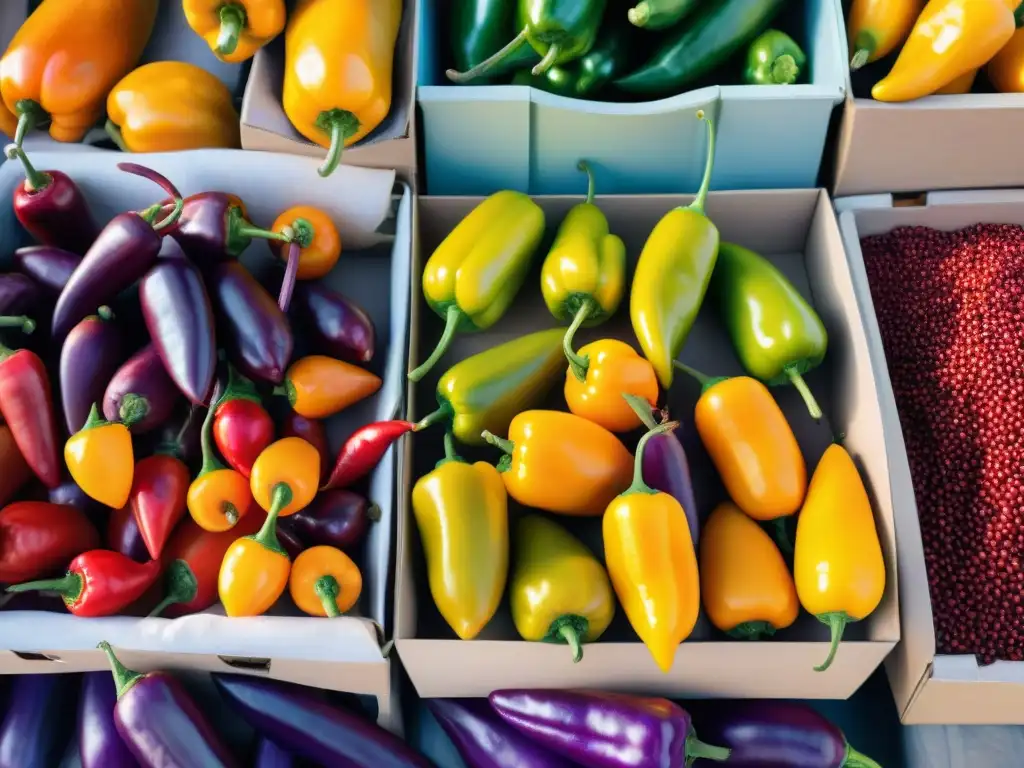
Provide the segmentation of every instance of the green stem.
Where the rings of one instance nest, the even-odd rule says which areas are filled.
[[[874,34],[870,32],[861,32],[855,38],[853,47],[855,50],[850,62],[850,68],[851,72],[858,70],[867,64],[877,48],[877,40]]]
[[[480,434],[487,443],[499,449],[506,455],[512,455],[515,447],[515,442],[501,438],[486,430]]]
[[[593,201],[595,196],[596,188],[595,176],[592,170],[586,160],[580,159],[577,165],[578,170],[586,173],[588,178],[587,196],[584,202],[590,205]]]
[[[366,513],[367,519],[371,522],[379,522],[382,518],[382,511],[379,505],[373,502],[372,502],[367,506]]]
[[[445,327],[440,340],[428,359],[408,374],[408,379],[414,382],[419,382],[444,355],[454,338],[464,314],[457,305],[453,304],[447,308],[445,318]]]
[[[267,239],[287,243],[291,241],[291,238],[284,234],[259,228],[254,226],[242,223],[233,228],[233,233],[239,237]]]
[[[94,403],[90,409],[87,420],[79,431],[81,432],[109,425],[111,423],[106,421],[100,412],[98,404]]]
[[[1014,13],[1015,26],[1019,29],[1024,27],[1024,2],[1021,2],[1017,7]]]
[[[26,316],[0,316],[0,328],[15,328],[28,335],[32,334],[36,328],[36,324],[34,320]]]
[[[291,232],[289,236],[292,242],[296,243],[301,248],[308,248],[313,242],[315,235],[315,230],[311,222],[303,218],[298,218],[290,224]]]
[[[815,671],[821,672],[826,670],[831,666],[839,647],[844,632],[847,625],[850,621],[850,617],[845,612],[833,612],[817,616],[818,620],[830,627],[831,633],[831,642],[829,654],[822,665],[814,667]]]
[[[793,555],[794,549],[789,532],[787,522],[789,518],[785,516],[776,518],[772,522],[775,532],[775,540],[781,552],[786,555]]]
[[[799,372],[794,368],[786,367],[785,372],[790,381],[800,394],[803,399],[812,418],[816,421],[820,421],[822,417],[822,411],[813,394]]]
[[[654,494],[658,492],[644,482],[642,468],[644,451],[650,439],[658,435],[668,433],[679,427],[679,421],[670,421],[657,425],[646,432],[638,443],[634,459],[634,471],[632,485],[620,495],[624,496],[635,493]],[[623,396],[632,409],[638,412],[639,403],[643,403],[643,407],[649,408],[649,403],[645,400],[634,395],[624,393]]]
[[[130,151],[125,142],[120,129],[112,120],[107,119],[105,126],[105,131],[109,137],[121,152],[129,153]]]
[[[793,56],[789,54],[782,54],[775,59],[772,64],[770,69],[772,81],[778,84],[786,85],[795,83],[799,74],[799,69]]]
[[[565,623],[559,627],[559,634],[570,647],[572,654],[574,663],[581,661],[583,656],[583,650],[579,635],[575,629],[571,624]]]
[[[178,558],[169,565],[165,577],[167,593],[163,600],[149,613],[147,617],[157,617],[172,604],[187,603],[195,599],[198,589],[198,583],[194,572],[187,562]]]
[[[695,379],[701,386],[702,390],[702,394],[710,389],[717,384],[728,379],[728,377],[711,377],[677,360],[673,360],[673,366]]]
[[[541,61],[531,69],[532,76],[540,76],[546,73],[551,67],[555,65],[561,52],[561,46],[557,43],[551,43]]]
[[[247,400],[262,405],[261,399],[252,381],[240,374],[234,366],[229,363],[227,384],[224,392],[217,402],[218,407],[224,403],[235,400]]]
[[[317,580],[314,588],[315,592],[320,599],[327,616],[331,618],[342,616],[337,604],[337,598],[340,593],[340,587],[334,576],[326,575]]]
[[[104,651],[109,661],[111,666],[117,692],[117,697],[120,698],[135,684],[144,678],[144,674],[126,668],[117,658],[108,642],[103,641],[98,644],[98,648]]]
[[[29,160],[27,155],[19,145],[11,144],[6,147],[4,151],[7,158],[11,160],[18,159],[22,164],[25,174],[25,180],[24,184],[27,192],[32,193],[45,189],[52,181],[52,177],[48,174],[38,171]]]
[[[589,366],[589,356],[581,356],[573,351],[573,340],[576,332],[590,316],[596,305],[593,299],[587,298],[581,304],[563,338],[563,347],[564,353],[569,362],[571,370],[579,382],[585,382]]]
[[[435,466],[435,468],[439,467],[448,462],[457,462],[464,463],[464,459],[457,453],[455,446],[454,436],[451,431],[446,431],[443,438],[444,452],[444,456]]]
[[[15,105],[15,112],[19,118],[14,138],[14,143],[21,150],[25,136],[29,130],[33,130],[43,124],[49,117],[48,113],[44,110],[38,102],[28,99],[21,99]]]
[[[130,428],[141,421],[148,415],[150,408],[148,399],[135,393],[128,393],[122,398],[118,413],[121,423]]]
[[[315,122],[316,127],[330,136],[330,144],[328,152],[323,164],[318,168],[318,172],[321,177],[326,177],[335,171],[341,160],[345,142],[349,137],[354,135],[360,130],[360,121],[351,111],[337,109],[320,112]]]
[[[450,404],[445,401],[440,407],[423,418],[415,426],[413,430],[417,432],[430,427],[442,421],[451,419],[453,415],[453,410]]]
[[[453,69],[446,70],[446,76],[453,82],[461,84],[486,75],[495,67],[528,42],[528,28],[524,28],[506,45],[484,61],[464,72],[459,72]]]
[[[276,535],[277,521],[281,511],[293,501],[293,494],[289,484],[281,482],[275,485],[271,492],[271,507],[268,511],[267,518],[260,530],[250,538],[271,551],[287,557],[287,553],[281,545]]]
[[[842,768],[883,768],[880,764],[868,756],[861,753],[855,749],[847,742],[844,760],[842,764]]]
[[[725,633],[735,639],[747,641],[757,641],[762,639],[766,636],[774,635],[775,629],[770,622],[764,621],[754,621],[742,623]]]
[[[243,6],[233,3],[222,5],[219,10],[220,26],[215,51],[219,56],[229,56],[236,50],[239,38],[246,25],[246,14]]]
[[[688,760],[701,759],[709,760],[717,762],[723,762],[729,759],[731,753],[731,749],[707,744],[698,739],[695,732],[691,731],[686,740],[684,752]]]
[[[79,573],[69,572],[59,579],[40,580],[9,586],[5,590],[10,593],[18,593],[30,591],[48,591],[58,593],[66,603],[72,603],[80,598],[84,587],[83,577]]]
[[[707,127],[708,146],[706,164],[703,178],[695,200],[687,208],[703,215],[707,197],[709,192],[715,156],[715,127],[712,119],[706,116],[703,110],[698,110],[697,115],[698,119],[704,120]]]
[[[170,214],[164,219],[152,225],[154,231],[158,233],[167,228],[175,224],[179,218],[183,210],[184,200],[177,196],[174,200],[174,206]]]
[[[635,7],[628,10],[627,15],[628,21],[635,26],[639,27],[643,27],[649,22],[651,14],[650,10],[649,3],[645,1],[638,3]]]
[[[217,457],[214,449],[212,437],[212,426],[217,408],[220,404],[220,399],[209,407],[201,429],[201,442],[202,464],[199,477],[215,471],[226,469],[226,467]]]

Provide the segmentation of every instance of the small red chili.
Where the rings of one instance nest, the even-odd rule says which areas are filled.
[[[254,461],[274,439],[274,423],[263,407],[255,388],[250,381],[239,374],[233,367],[229,367],[227,388],[218,401],[215,411],[212,430],[215,443],[221,455],[230,466],[245,477],[249,478]]]
[[[340,450],[324,489],[347,487],[364,477],[376,466],[389,448],[402,436],[412,431],[416,425],[410,422],[397,420],[372,423],[359,429],[348,438]]]

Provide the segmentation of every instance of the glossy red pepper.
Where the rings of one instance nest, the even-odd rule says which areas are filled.
[[[41,481],[51,490],[61,484],[61,466],[58,448],[57,431],[48,374],[44,364],[37,354],[25,349],[14,351],[0,344],[0,413],[10,430],[19,449],[27,464]],[[20,327],[27,332],[34,330],[34,323],[27,318],[0,318],[0,327]]]
[[[95,527],[81,511],[75,507],[35,501],[24,501],[11,504],[0,511],[0,583],[16,583],[46,575],[63,568],[75,556],[100,546],[100,537]]]
[[[212,428],[214,440],[220,454],[230,466],[245,477],[249,478],[253,464],[258,456],[274,439],[274,425],[251,382],[236,372],[233,367],[229,367],[229,377],[226,391],[217,402]]]
[[[8,587],[7,592],[44,591],[58,592],[70,613],[81,617],[99,617],[115,615],[139,599],[155,583],[161,572],[162,564],[158,559],[142,565],[119,553],[95,548],[72,559],[64,578],[30,582]]]
[[[359,429],[348,438],[339,453],[324,489],[347,487],[367,475],[379,462],[388,449],[403,435],[413,430],[415,425],[411,422],[395,420],[372,423]]]
[[[285,416],[281,432],[281,437],[300,437],[315,447],[320,456],[321,476],[321,483],[325,480],[331,465],[330,451],[325,428],[322,421],[307,418],[289,410]]]
[[[187,512],[187,494],[191,481],[189,470],[181,460],[173,456],[158,454],[139,461],[135,468],[129,505],[149,555],[153,559],[159,559],[164,546],[175,527]]]

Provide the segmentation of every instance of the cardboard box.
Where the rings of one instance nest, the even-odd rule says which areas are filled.
[[[1024,225],[1024,191],[933,192],[914,205],[898,205],[887,195],[851,198],[836,201],[842,235],[857,292],[857,299],[866,323],[882,413],[898,536],[898,552],[902,640],[885,665],[903,724],[1024,724],[1024,662],[997,662],[982,668],[973,655],[937,656],[934,626],[917,506],[900,422],[859,243],[863,237],[885,233],[898,226],[922,226],[951,231],[982,222]]]
[[[721,642],[704,621],[678,651],[670,674],[661,673],[621,612],[600,642],[586,646],[583,661],[574,665],[565,646],[520,641],[505,603],[477,640],[459,641],[438,614],[428,590],[419,538],[410,510],[410,490],[414,480],[431,469],[441,454],[441,432],[436,427],[417,435],[400,470],[396,608],[396,642],[399,656],[422,697],[482,696],[499,687],[586,687],[691,697],[847,698],[867,679],[899,640],[895,531],[881,416],[874,384],[875,368],[829,198],[823,190],[712,193],[706,209],[725,240],[738,242],[770,257],[815,304],[830,333],[830,350],[824,365],[807,378],[822,405],[829,423],[814,424],[795,390],[785,387],[773,390],[799,440],[811,471],[834,432],[846,433],[845,444],[858,462],[871,497],[886,560],[888,584],[884,600],[871,617],[851,626],[833,667],[823,674],[812,670],[827,655],[827,630],[808,614],[768,643]],[[434,385],[449,366],[471,354],[531,331],[558,326],[543,306],[536,274],[527,281],[508,314],[488,331],[457,336],[448,354],[408,397],[419,417],[434,408]],[[685,196],[598,197],[612,230],[623,237],[634,263],[649,232],[668,210],[693,199]],[[682,421],[700,513],[705,517],[725,495],[691,424],[699,387],[681,377],[667,399],[671,414]],[[729,340],[708,301],[680,358],[713,375],[741,373]],[[415,275],[442,239],[481,199],[422,197],[419,201]],[[423,303],[417,290],[413,309],[412,362],[417,364],[440,336],[440,320]],[[633,340],[625,305],[608,324],[578,333],[577,344],[609,336]],[[537,197],[547,215],[549,235],[580,197]],[[561,521],[600,553],[600,518],[567,519]],[[466,460],[496,460],[496,450],[459,447]],[[549,407],[564,409],[561,386],[556,386]]]
[[[342,163],[356,166],[395,169],[404,181],[412,182],[417,172],[415,91],[417,58],[418,16],[415,0],[405,0],[405,10],[396,47],[391,111],[385,121],[367,137],[343,152]],[[281,98],[284,70],[284,36],[280,35],[274,42],[259,51],[254,58],[241,109],[241,140],[243,149],[303,155],[323,160],[327,149],[309,141],[293,127],[282,107]]]
[[[369,496],[382,508],[382,520],[372,526],[362,552],[363,595],[354,614],[328,621],[303,616],[285,596],[268,616],[226,619],[219,604],[206,612],[173,620],[121,617],[82,619],[66,614],[0,610],[0,674],[95,670],[107,665],[96,644],[104,638],[123,653],[125,663],[146,670],[158,668],[235,671],[376,696],[385,722],[396,716],[398,708],[391,694],[390,663],[381,652],[388,604],[398,451],[391,449],[369,479]],[[346,167],[313,186],[305,182],[316,174],[314,159],[265,153],[257,164],[241,151],[203,150],[145,155],[145,164],[170,177],[185,195],[216,188],[243,197],[252,220],[267,227],[283,209],[302,201],[330,212],[345,245],[345,257],[324,281],[360,303],[375,322],[377,350],[371,366],[384,382],[379,392],[328,421],[328,435],[333,451],[357,428],[372,421],[391,419],[404,411],[411,254],[412,196],[406,185],[395,186],[395,172]],[[165,196],[154,183],[117,171],[121,153],[96,150],[88,152],[39,153],[35,159],[40,168],[59,168],[79,181],[97,221],[106,221],[122,210],[140,210]],[[9,206],[0,209],[0,253],[6,261],[23,235]],[[253,271],[273,262],[265,241],[253,241],[244,258]],[[8,196],[21,178],[21,169],[13,163],[0,169],[0,196]]]

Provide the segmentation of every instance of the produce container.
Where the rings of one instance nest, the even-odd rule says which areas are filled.
[[[390,663],[382,654],[393,529],[398,451],[389,449],[370,479],[368,496],[382,509],[382,519],[371,528],[363,549],[363,595],[353,615],[327,620],[305,617],[284,596],[272,613],[254,618],[226,618],[219,604],[206,613],[175,619],[117,617],[88,620],[61,613],[0,610],[0,674],[96,670],[107,664],[96,644],[105,639],[123,654],[125,663],[144,670],[159,668],[235,671],[376,696],[384,719],[397,710],[391,695]],[[241,151],[203,150],[145,155],[144,163],[173,180],[184,195],[216,189],[241,196],[253,221],[268,227],[281,211],[299,202],[320,207],[331,215],[340,232],[344,250],[338,266],[325,279],[327,284],[358,300],[376,324],[377,346],[372,366],[384,382],[377,394],[344,411],[328,423],[329,440],[334,451],[354,429],[373,421],[390,419],[404,411],[411,249],[412,196],[405,184],[395,185],[395,172],[347,167],[314,184],[316,160],[268,153],[255,162]],[[97,221],[106,221],[120,211],[143,208],[154,203],[154,184],[116,170],[123,154],[97,150],[86,152],[37,153],[33,159],[39,169],[59,168],[79,182]],[[0,269],[9,269],[7,259],[22,238],[10,205],[0,206]],[[19,163],[0,167],[0,199],[9,200],[13,187],[23,179]],[[246,263],[253,266],[271,258],[264,240],[246,250]]]
[[[700,186],[706,136],[702,125],[692,119],[695,109],[704,109],[720,120],[713,189],[799,188],[816,186],[832,110],[843,99],[845,63],[839,55],[840,0],[811,0],[791,4],[792,25],[809,58],[810,84],[777,87],[716,84],[657,101],[630,104],[573,100],[522,86],[454,86],[444,76],[446,53],[441,49],[450,13],[446,0],[418,0],[421,11],[418,96],[422,117],[425,189],[429,195],[484,195],[505,187],[535,194],[567,194],[578,189],[577,159],[587,158],[599,173],[602,194],[691,193]]]
[[[756,249],[770,258],[816,306],[829,333],[829,350],[823,365],[806,378],[820,401],[827,419],[815,425],[797,393],[787,386],[772,390],[794,429],[810,472],[836,433],[845,433],[844,443],[856,460],[870,496],[888,570],[884,601],[867,620],[851,625],[833,666],[822,674],[812,669],[827,655],[827,629],[806,613],[770,642],[722,642],[703,621],[677,651],[671,673],[663,674],[631,629],[620,607],[611,626],[598,643],[585,645],[583,660],[575,665],[566,646],[521,641],[512,624],[507,599],[477,639],[460,642],[438,613],[428,590],[419,536],[410,511],[410,488],[442,455],[440,426],[423,430],[407,446],[407,460],[400,465],[396,613],[396,642],[399,655],[419,694],[424,697],[481,696],[502,687],[583,687],[685,697],[758,698],[847,698],[873,673],[900,638],[896,581],[896,548],[888,465],[883,447],[883,426],[874,383],[875,369],[829,198],[823,190],[712,192],[706,210],[726,240]],[[488,331],[457,335],[448,353],[408,396],[419,417],[434,409],[434,386],[448,366],[474,353],[532,331],[558,326],[542,302],[536,271],[528,279],[506,316]],[[686,196],[601,196],[596,201],[608,217],[611,230],[624,239],[632,268],[651,229],[669,209],[692,200]],[[693,410],[700,388],[680,376],[668,401],[670,414],[681,421],[700,513],[704,516],[725,496],[693,426]],[[732,375],[741,371],[726,332],[707,301],[679,359],[712,375]],[[414,275],[452,228],[481,200],[477,198],[421,197]],[[411,360],[421,361],[440,335],[440,321],[414,290]],[[626,303],[607,324],[577,333],[577,345],[611,335],[634,343]],[[570,519],[559,515],[557,520],[601,553],[601,518]],[[580,196],[537,197],[546,214],[549,236]],[[497,460],[498,451],[457,446],[466,460]],[[561,385],[555,387],[550,406],[564,410]]]
[[[1024,191],[931,192],[917,201],[894,202],[891,195],[852,197],[836,201],[842,235],[860,307],[866,321],[872,364],[877,372],[876,383],[884,426],[884,446],[889,462],[893,503],[898,531],[899,601],[902,611],[902,641],[886,661],[886,668],[902,722],[906,724],[1024,724],[1024,662],[999,661],[983,667],[973,655],[937,655],[935,629],[916,500],[902,431],[861,251],[860,238],[886,233],[896,227],[921,226],[950,231],[979,223],[1014,224],[1024,226]]]
[[[342,155],[342,163],[366,167],[397,169],[403,180],[411,181],[417,170],[415,96],[417,53],[417,8],[415,0],[405,0],[404,13],[396,47],[391,110],[382,124],[363,140],[345,149]],[[255,54],[241,109],[241,140],[244,149],[303,155],[323,159],[327,149],[309,141],[295,130],[284,111],[281,102],[284,67],[284,34]]]

